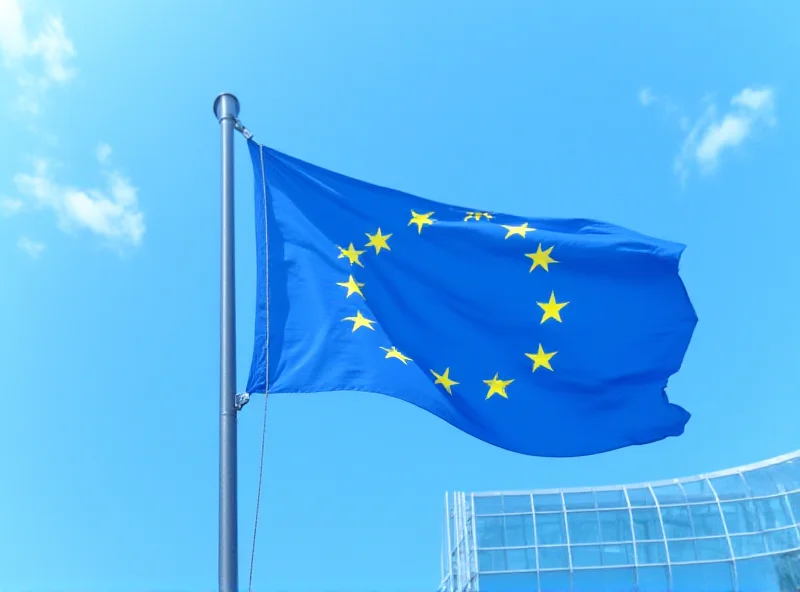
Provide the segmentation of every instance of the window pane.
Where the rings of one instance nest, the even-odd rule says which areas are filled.
[[[800,524],[800,493],[795,493],[788,496],[788,500],[794,516],[795,523]]]
[[[505,513],[532,513],[531,500],[530,495],[514,495],[512,496],[503,496],[503,509]]]
[[[637,540],[646,540],[659,539],[663,538],[662,531],[657,509],[652,508],[646,509],[632,509],[635,536]]]
[[[583,512],[573,512],[567,513],[567,520],[569,528],[570,543],[574,544],[579,543],[591,543],[600,541],[600,529],[598,521],[597,512],[593,511],[587,511]]]
[[[754,535],[743,535],[731,537],[731,546],[732,544],[734,554],[737,558],[760,554],[766,552],[764,537],[760,534]]]
[[[661,509],[662,517],[667,538],[677,538],[692,537],[692,532],[689,517],[689,511],[686,506],[665,507]]]
[[[586,546],[581,546],[571,547],[572,559],[573,567],[593,567],[602,565],[601,558],[601,550],[599,546],[595,545],[588,545]]]
[[[567,568],[569,565],[569,559],[567,553],[567,547],[563,546],[558,547],[546,547],[538,549],[540,569],[559,568]]]
[[[628,488],[627,491],[631,506],[637,507],[648,506],[654,506],[655,503],[649,488]]]
[[[724,527],[720,513],[717,504],[703,504],[705,505],[689,506],[691,517],[694,526],[695,536],[715,536],[724,534]]]
[[[573,577],[573,588],[574,592],[632,592],[635,590],[634,585],[634,572],[632,568],[617,568],[613,569],[582,570],[574,572]],[[569,590],[568,587],[562,590]]]
[[[765,533],[764,537],[766,542],[767,550],[772,552],[791,550],[800,547],[800,541],[796,530],[792,527],[787,529]]]
[[[562,500],[560,494],[538,494],[534,496],[534,506],[536,512],[558,511],[562,511]]]
[[[578,492],[576,493],[565,493],[564,496],[565,505],[567,509],[594,509],[595,505],[594,492]]]
[[[783,485],[783,489],[786,491],[792,491],[800,489],[800,458],[796,458],[777,466],[777,472],[781,475],[777,478]]]
[[[640,564],[661,564],[667,562],[666,549],[664,543],[637,543],[636,547],[637,551],[637,559]]]
[[[690,540],[686,541],[668,541],[669,557],[672,563],[696,561],[697,557],[695,552],[694,541]]]
[[[557,514],[537,514],[536,519],[536,528],[538,545],[561,544],[566,544],[566,531],[564,519],[564,514],[559,513]]]
[[[751,500],[745,500],[747,501],[731,502],[721,504],[723,514],[729,533],[734,534],[734,533],[757,532],[760,530],[758,517]]]
[[[481,592],[535,592],[538,590],[537,579],[537,574],[535,573],[524,573],[484,575],[480,576],[480,588]]]
[[[737,572],[739,583],[739,589],[743,591],[755,591],[782,592],[782,588],[787,589],[779,584],[774,561],[772,557],[767,556],[737,561]]]
[[[673,580],[673,589],[682,592],[717,592],[734,590],[732,575],[731,564],[727,563],[718,563],[687,565],[673,566],[672,570]],[[745,592],[751,592],[760,591],[767,592],[767,588],[739,588]]]
[[[710,481],[718,495],[720,500],[725,500],[742,499],[750,496],[744,482],[738,473],[712,479]]]
[[[623,542],[632,540],[630,513],[626,510],[598,511],[598,515],[600,526],[600,532],[602,541],[607,542]]]
[[[503,517],[499,516],[493,517],[477,517],[477,531],[476,535],[478,547],[483,548],[500,547],[504,546],[503,527]]]
[[[634,565],[633,554],[633,545],[629,544],[621,544],[619,545],[603,545],[601,548],[601,552],[602,562],[604,566]]]
[[[697,559],[701,561],[713,561],[726,559],[730,559],[731,554],[728,545],[727,539],[723,537],[718,538],[702,539],[697,539],[695,543]]]
[[[479,571],[501,571],[506,570],[505,553],[503,550],[493,550],[489,551],[478,551],[478,563]]]
[[[686,499],[684,494],[680,487],[676,484],[673,484],[656,487],[652,487],[659,505],[678,504],[685,503]]]
[[[792,524],[788,511],[784,496],[752,500],[756,513],[761,517],[761,524],[763,529],[768,529],[784,527]]]
[[[533,514],[515,515],[505,517],[505,545],[510,546],[532,546],[534,543]]]
[[[541,592],[566,592],[570,590],[570,573],[567,571],[563,571],[559,572],[542,572],[539,574],[540,580],[540,588]],[[522,590],[516,591],[513,592],[522,592]]]
[[[480,497],[474,497],[475,512],[477,515],[494,514],[502,514],[502,496]]]
[[[689,502],[693,503],[705,501],[711,502],[715,502],[716,500],[707,480],[703,479],[701,480],[693,481],[682,483],[683,489]]]
[[[532,548],[528,548],[524,549],[508,549],[506,552],[506,564],[508,570],[523,570],[536,569],[536,561],[535,550]]]
[[[663,592],[668,589],[668,575],[666,567],[642,567],[638,569],[638,592]]]
[[[616,489],[618,490],[596,491],[595,494],[598,508],[628,508],[623,489]]]
[[[763,496],[780,493],[778,486],[773,477],[771,467],[766,467],[750,471],[742,473],[749,488],[752,496]]]

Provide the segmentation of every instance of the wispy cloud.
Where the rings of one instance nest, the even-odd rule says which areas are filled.
[[[641,88],[638,94],[638,99],[641,105],[646,106],[650,105],[655,99],[655,97],[650,88]]]
[[[18,213],[22,210],[24,203],[21,199],[11,198],[2,198],[0,201],[0,213],[4,216],[10,216]]]
[[[112,151],[111,147],[108,144],[100,142],[96,150],[96,155],[99,162],[103,163],[107,162],[111,155]]]
[[[18,240],[17,244],[18,248],[24,252],[32,258],[36,259],[42,254],[46,247],[45,243],[38,242],[23,236]]]
[[[63,24],[60,18],[50,14],[46,14],[36,33],[28,28],[24,12],[19,0],[0,0],[0,55],[4,67],[10,74],[16,84],[18,92],[15,101],[16,107],[30,114],[37,114],[40,109],[40,103],[44,95],[51,86],[64,84],[75,76],[76,70],[71,63],[77,54],[72,42],[66,35]]]
[[[140,245],[145,232],[144,214],[138,208],[138,189],[117,170],[103,171],[107,183],[104,189],[80,188],[58,183],[52,173],[52,162],[41,159],[36,161],[32,172],[17,174],[14,179],[18,192],[29,200],[35,208],[52,210],[56,215],[60,228],[66,231],[87,230],[105,239],[109,244],[119,247]]]
[[[776,125],[777,121],[774,114],[775,100],[774,90],[768,87],[754,88],[747,87],[731,98],[725,108],[721,110],[712,96],[704,97],[705,107],[701,115],[693,121],[684,115],[679,115],[679,124],[685,134],[681,147],[673,165],[677,174],[684,183],[694,166],[703,174],[713,173],[718,167],[723,154],[741,145],[762,127]],[[640,103],[646,106],[657,100],[662,101],[671,111],[675,112],[674,103],[667,97],[656,97],[648,88],[639,92]]]

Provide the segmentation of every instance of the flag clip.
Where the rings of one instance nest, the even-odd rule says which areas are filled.
[[[235,409],[238,413],[249,401],[250,397],[249,393],[243,393],[235,395],[234,404]]]
[[[246,128],[243,125],[237,118],[235,121],[234,128],[238,131],[244,136],[246,140],[250,140],[254,135]]]

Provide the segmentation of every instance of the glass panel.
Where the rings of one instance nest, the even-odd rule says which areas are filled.
[[[574,544],[581,543],[591,543],[600,541],[600,529],[598,521],[597,512],[593,511],[586,511],[582,512],[571,512],[567,513],[567,520],[569,528],[570,543]]]
[[[734,589],[731,563],[718,563],[672,566],[673,585],[672,589],[681,592],[726,592]],[[744,592],[768,592],[763,588],[739,588]]]
[[[687,538],[692,536],[689,514],[689,509],[685,506],[674,506],[661,509],[661,513],[665,531],[667,538]]]
[[[478,551],[478,563],[479,571],[501,571],[506,570],[505,551],[501,550],[493,550],[489,551]]]
[[[538,590],[537,579],[537,574],[535,573],[518,573],[483,575],[480,576],[480,588],[481,592],[535,592]]]
[[[477,515],[496,514],[502,514],[502,496],[478,497],[477,495],[474,499],[475,505],[475,512]]]
[[[794,549],[800,547],[800,541],[797,532],[794,527],[787,529],[765,533],[764,536],[766,543],[767,551],[784,551]]]
[[[694,528],[695,536],[713,536],[724,535],[725,531],[721,516],[717,504],[705,504],[703,505],[689,506],[689,508]]]
[[[788,511],[784,496],[768,498],[753,500],[753,505],[756,512],[760,517],[761,523],[763,529],[768,529],[784,527],[792,524]]]
[[[680,504],[685,503],[686,499],[684,494],[680,487],[676,484],[652,487],[659,505]]]
[[[794,517],[795,523],[800,524],[800,493],[795,493],[788,496],[788,500]]]
[[[730,559],[731,555],[727,540],[724,536],[719,538],[703,539],[697,539],[695,543],[697,559],[701,561],[713,561],[726,559]]]
[[[606,508],[610,509],[627,508],[627,504],[624,492],[622,489],[614,489],[616,490],[596,491],[595,493],[598,509]]]
[[[536,512],[558,511],[562,511],[562,500],[560,494],[536,494],[534,497],[534,507]]]
[[[593,567],[602,565],[601,560],[601,551],[600,546],[594,545],[588,545],[584,546],[578,546],[570,548],[572,555],[572,561],[573,567]]]
[[[739,589],[745,592],[751,591],[780,592],[792,589],[781,586],[778,580],[775,563],[772,557],[768,556],[737,561],[736,565],[739,584]]]
[[[602,545],[601,550],[602,562],[604,566],[634,565],[633,551],[633,545],[629,544],[623,544],[621,545]]]
[[[756,532],[760,531],[758,518],[751,500],[723,503],[721,506],[723,514],[729,533],[733,534],[735,533]]]
[[[697,557],[695,552],[694,541],[690,540],[685,541],[669,541],[668,545],[670,562],[675,563],[696,561]]]
[[[707,480],[704,479],[700,480],[687,482],[681,484],[686,495],[687,501],[691,503],[707,501],[710,502],[715,502],[716,500]]]
[[[540,588],[541,592],[568,592],[571,586],[570,579],[570,573],[567,571],[562,571],[558,572],[542,572],[539,574]]]
[[[663,539],[663,535],[657,509],[653,508],[649,509],[633,509],[632,512],[633,517],[635,538],[639,540]]]
[[[528,548],[524,549],[508,549],[506,552],[506,561],[507,569],[512,571],[517,570],[529,570],[536,569],[536,559],[535,550],[532,548]]]
[[[538,545],[561,544],[566,544],[566,531],[564,519],[564,514],[537,514],[536,519],[536,528]]]
[[[563,546],[557,547],[546,547],[538,549],[540,569],[561,568],[567,568],[569,565],[569,559],[567,553],[567,547]]]
[[[526,515],[517,515],[505,516],[505,546],[532,546],[534,542],[533,515],[529,514]]]
[[[744,535],[731,537],[731,543],[734,554],[737,558],[764,553],[766,552],[764,537],[760,534],[754,535]]]
[[[531,500],[530,495],[511,495],[509,496],[503,496],[503,509],[505,513],[532,513]]]
[[[631,506],[635,507],[650,506],[654,506],[655,502],[649,489],[650,488],[628,488],[627,491]]]
[[[627,510],[598,511],[598,515],[600,526],[600,532],[602,541],[607,542],[622,542],[632,540],[631,526],[630,521],[630,515]]]
[[[780,493],[778,486],[773,477],[771,466],[758,469],[742,473],[744,477],[752,496],[763,496]]]
[[[578,492],[576,493],[565,493],[564,496],[565,505],[567,509],[594,509],[595,505],[594,492]]]
[[[787,491],[792,491],[800,489],[800,458],[796,458],[778,465],[777,471],[780,476],[776,478],[783,485],[783,489]]]
[[[667,558],[665,545],[662,541],[661,543],[637,543],[636,547],[637,551],[637,559],[640,564],[656,564],[667,563]]]
[[[711,479],[710,481],[717,493],[720,500],[728,500],[741,499],[749,497],[749,493],[743,480],[739,474],[732,474],[725,476]]]
[[[572,590],[575,592],[634,592],[634,570],[631,568],[617,568],[611,569],[581,570],[573,572],[573,586]]]
[[[503,516],[495,517],[477,517],[477,531],[476,535],[478,548],[483,548],[500,547],[504,546],[503,527]]]
[[[773,565],[779,582],[783,590],[789,590],[793,592],[800,589],[800,553],[794,552],[778,555],[773,557]]]
[[[638,569],[638,592],[665,592],[668,588],[668,575],[666,567],[644,567]]]

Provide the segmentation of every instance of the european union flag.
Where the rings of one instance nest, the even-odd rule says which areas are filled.
[[[669,377],[679,370],[697,319],[677,270],[684,246],[651,238],[616,226],[591,220],[526,218],[447,205],[356,180],[304,162],[248,140],[255,176],[258,285],[254,351],[247,389],[248,393],[304,393],[346,391],[378,393],[406,401],[438,416],[459,429],[496,446],[528,455],[555,457],[588,455],[681,434],[690,414],[669,401],[664,391]]]

